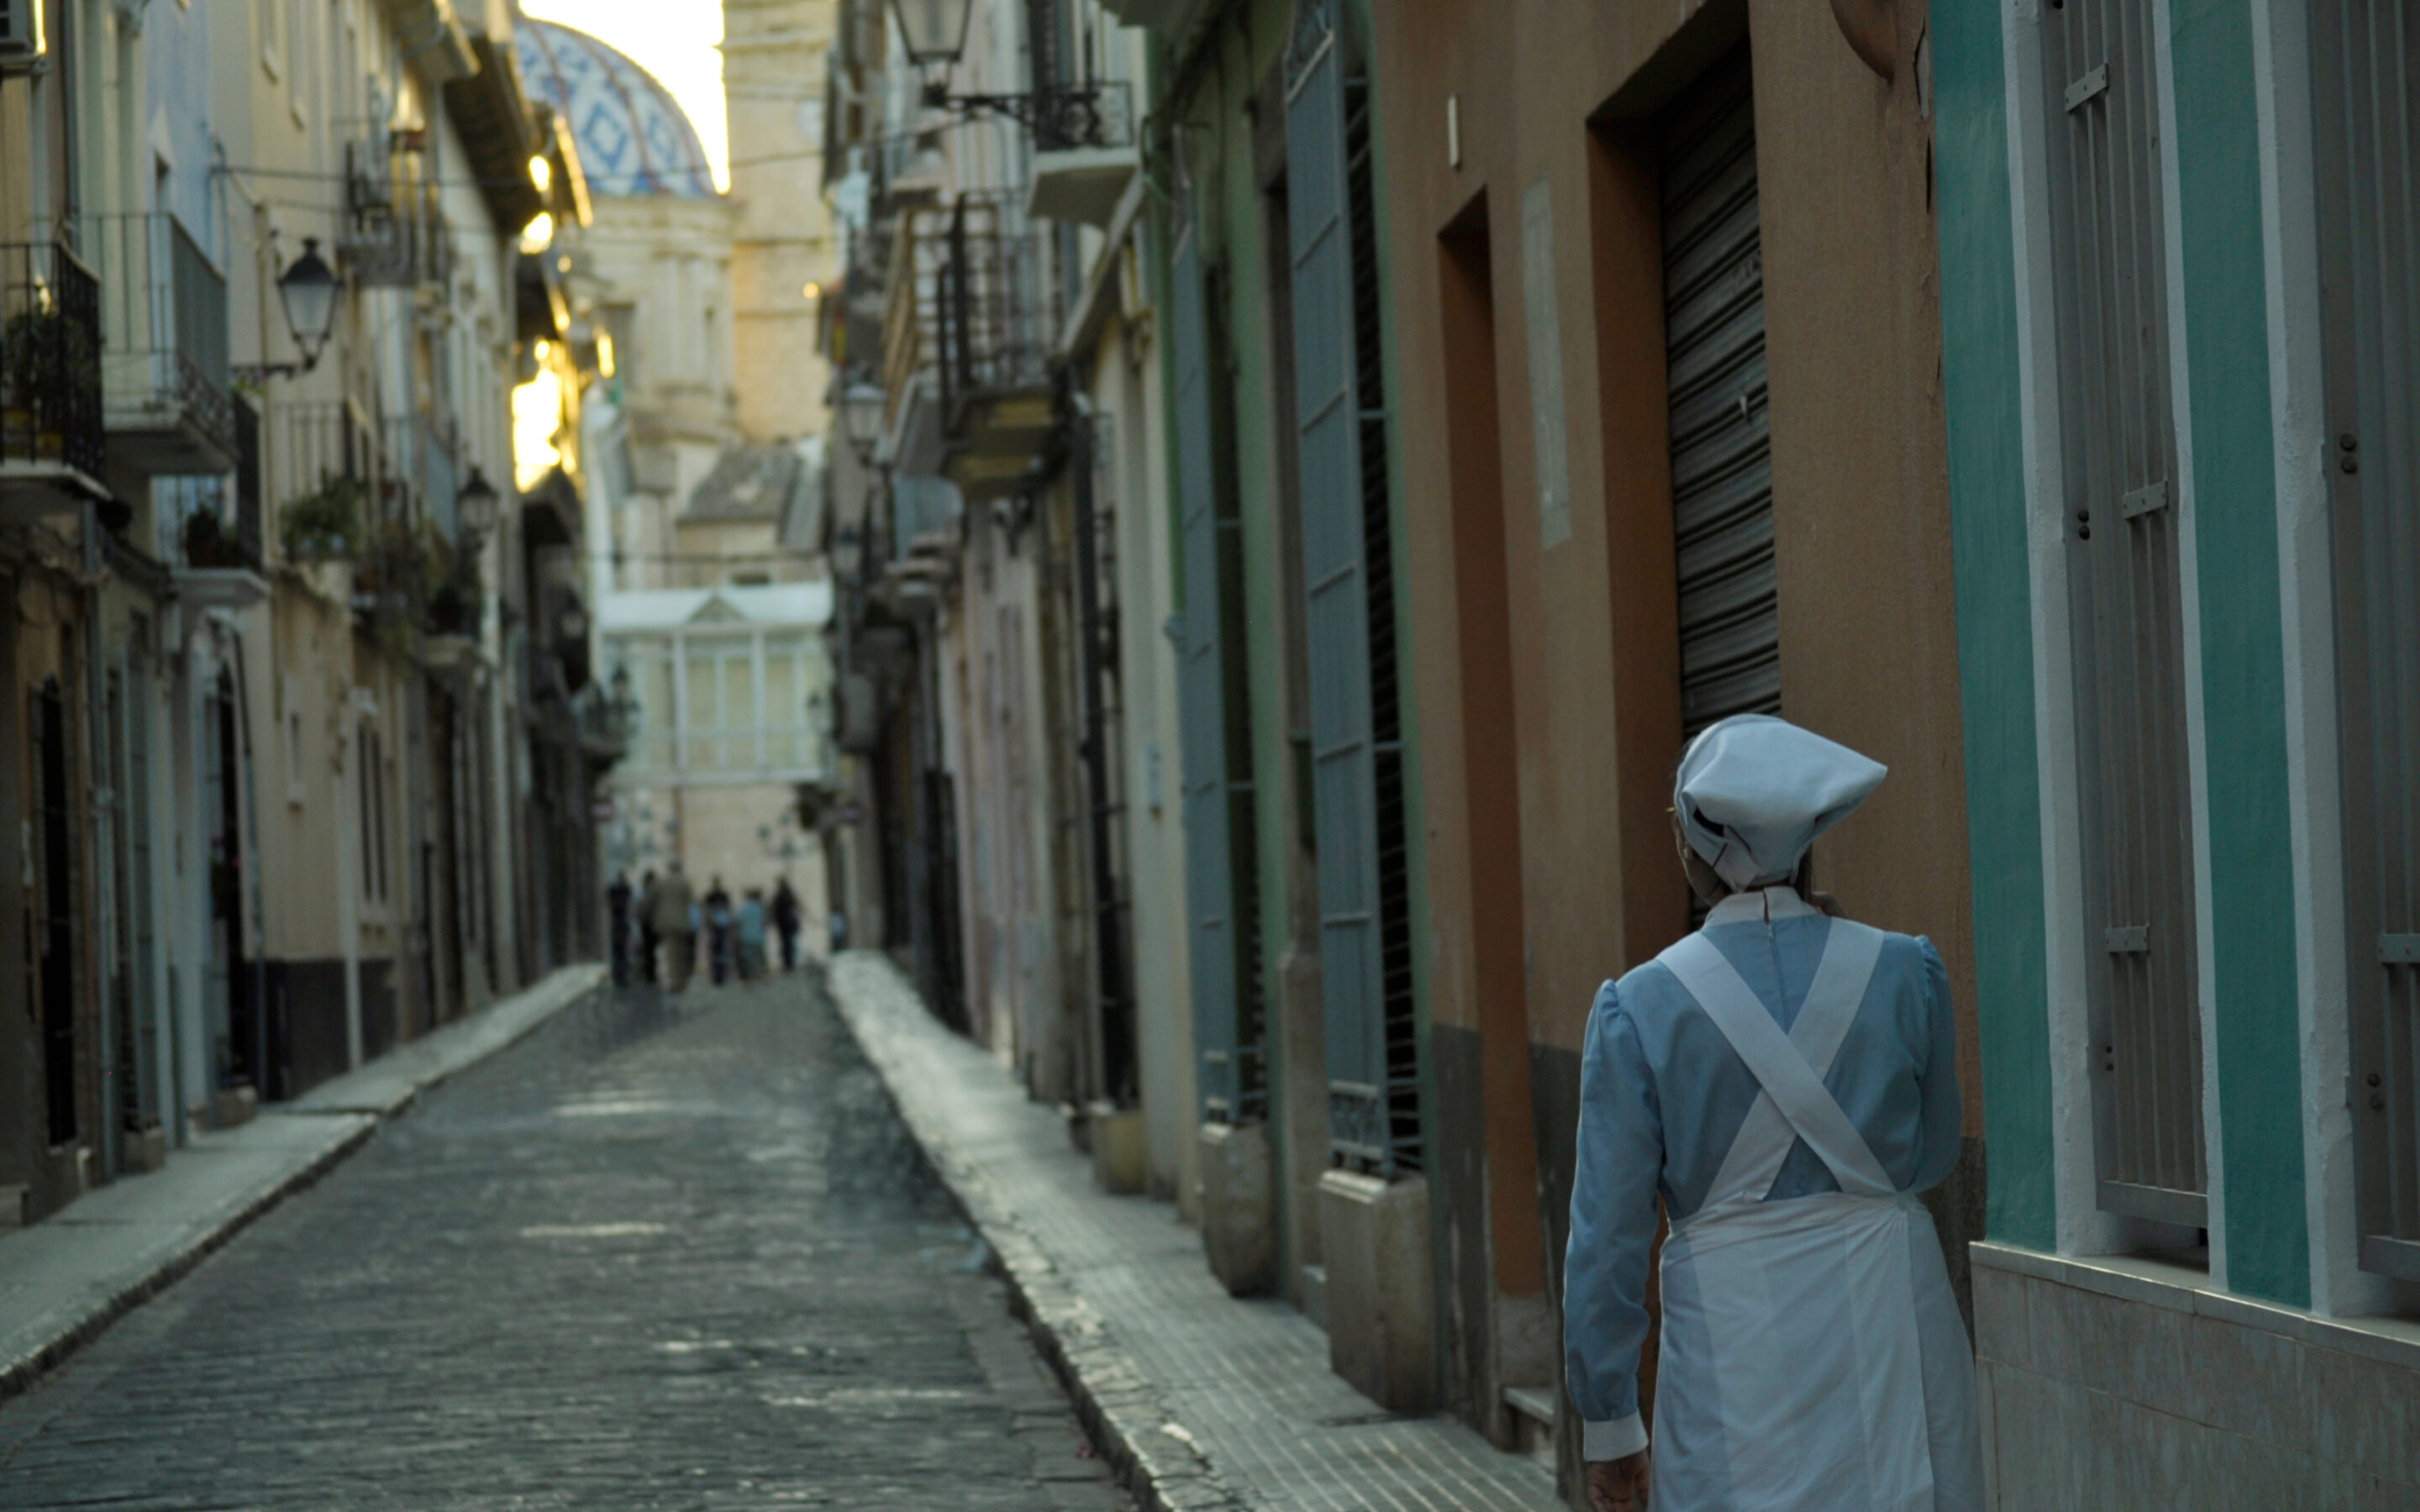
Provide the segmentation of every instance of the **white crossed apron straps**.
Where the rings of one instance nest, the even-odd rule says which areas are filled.
[[[1661,959],[1725,1036],[1762,1088],[1699,1211],[1707,1212],[1730,1200],[1760,1200],[1770,1188],[1795,1140],[1802,1137],[1831,1171],[1844,1192],[1868,1196],[1893,1196],[1896,1189],[1865,1140],[1822,1083],[1864,998],[1885,939],[1882,931],[1835,918],[1807,995],[1787,1036],[1740,974],[1703,933],[1693,933],[1663,952]]]

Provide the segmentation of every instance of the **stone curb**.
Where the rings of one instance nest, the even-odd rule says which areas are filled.
[[[367,1107],[346,1107],[309,1099],[264,1109],[261,1118],[358,1119],[357,1126],[182,1237],[169,1255],[141,1273],[102,1281],[97,1290],[60,1309],[60,1318],[39,1341],[0,1361],[0,1403],[21,1395],[136,1307],[166,1289],[256,1219],[315,1183],[368,1144],[385,1121],[408,1110],[423,1092],[517,1043],[568,1007],[585,998],[603,983],[602,966],[563,967],[535,985],[448,1029],[479,1025],[491,1014],[522,1011],[498,1031],[458,1040],[461,1053],[440,1057],[401,1094]],[[0,1291],[6,1291],[8,1249],[0,1244]]]
[[[1248,1512],[1259,1504],[1228,1483],[1111,1335],[1108,1322],[1077,1291],[1015,1212],[995,1196],[979,1165],[960,1150],[946,1129],[909,1089],[947,1085],[946,1072],[938,1065],[918,1066],[918,1035],[858,998],[867,989],[914,995],[889,961],[875,952],[852,951],[829,968],[830,996],[892,1103],[969,1223],[989,1247],[1011,1292],[1012,1306],[1074,1401],[1079,1420],[1143,1512]],[[935,1042],[949,1032],[933,1023]]]
[[[304,1190],[366,1144],[380,1126],[376,1119],[365,1119],[353,1130],[271,1185],[254,1194],[219,1222],[196,1232],[155,1268],[117,1283],[66,1318],[52,1336],[14,1358],[0,1363],[0,1402],[22,1394],[137,1306],[164,1290],[256,1220],[293,1194]]]

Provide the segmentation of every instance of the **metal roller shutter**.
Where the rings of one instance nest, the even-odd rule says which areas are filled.
[[[2329,450],[2336,547],[2339,685],[2345,784],[2352,1038],[2350,1102],[2358,1160],[2363,1267],[2420,1281],[2420,386],[2413,378],[2420,342],[2420,208],[2412,187],[2420,163],[2414,123],[2420,116],[2420,20],[2399,0],[2317,0],[2312,11]]]
[[[2064,488],[2089,951],[2101,1207],[2195,1227],[2206,1223],[2181,593],[2160,159],[2152,0],[2072,0],[2040,13]]]
[[[1748,54],[1743,47],[1666,112],[1660,131],[1672,485],[1678,552],[1682,693],[1684,735],[1734,713],[1779,713],[1780,692],[1756,156]]]

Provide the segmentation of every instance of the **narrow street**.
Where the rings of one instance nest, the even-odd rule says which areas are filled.
[[[354,1161],[278,1209],[28,1394],[0,1409],[0,1506],[191,1508],[664,1508],[911,1505],[1109,1512],[1125,1504],[870,1072],[819,988],[796,978],[762,988],[696,988],[675,1005],[648,988],[596,994],[523,1042],[427,1096]]]

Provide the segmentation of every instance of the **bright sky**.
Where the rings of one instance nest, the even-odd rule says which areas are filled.
[[[523,0],[520,8],[531,16],[568,25],[595,36],[637,61],[664,85],[684,109],[699,135],[718,189],[729,189],[727,130],[721,84],[721,11],[718,0]]]

